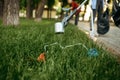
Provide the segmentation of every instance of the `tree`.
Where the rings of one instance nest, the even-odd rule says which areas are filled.
[[[0,18],[4,17],[3,16],[3,12],[4,0],[0,0]]]
[[[37,7],[36,12],[36,16],[35,21],[41,21],[43,13],[44,7],[45,3],[46,5],[47,0],[40,0]]]
[[[27,0],[27,4],[26,11],[26,16],[28,19],[32,18],[33,12],[33,7],[32,6],[33,0]]]
[[[6,25],[18,25],[19,23],[19,0],[4,0],[4,5],[3,18],[3,24]]]
[[[48,8],[48,12],[47,15],[48,13],[48,18],[51,18],[51,10],[52,10],[54,3],[55,5],[55,0],[48,0],[47,3]]]
[[[27,1],[25,0],[20,0],[20,9],[25,9],[27,4]]]

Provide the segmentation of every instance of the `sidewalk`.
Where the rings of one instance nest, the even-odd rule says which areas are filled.
[[[118,56],[120,56],[120,29],[116,27],[115,27],[113,23],[111,23],[110,26],[110,31],[106,34],[99,37],[96,37],[97,41],[96,39],[96,42],[106,48],[107,48],[107,50],[113,53]],[[90,29],[90,25],[89,24],[91,23],[87,22],[80,22],[79,20],[78,27],[78,28],[86,33],[89,33]],[[95,26],[95,32],[96,30],[96,26],[97,28],[96,24],[96,22],[94,26]],[[70,21],[70,23],[74,23],[74,21]]]

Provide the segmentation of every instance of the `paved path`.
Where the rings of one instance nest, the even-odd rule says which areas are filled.
[[[96,37],[96,41],[98,44],[102,44],[102,45],[106,47],[104,48],[106,48],[111,52],[118,56],[120,56],[120,29],[116,27],[115,27],[113,23],[111,23],[110,26],[110,31],[106,34],[99,37]],[[78,24],[78,28],[85,32],[85,33],[89,33],[89,27],[90,29],[89,25],[90,27],[89,22],[79,22]],[[73,21],[69,21],[72,23],[73,23]],[[96,28],[96,23],[95,25],[95,30]]]

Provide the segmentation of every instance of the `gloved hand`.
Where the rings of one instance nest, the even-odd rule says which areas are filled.
[[[62,10],[66,12],[70,11],[70,8],[62,8]]]

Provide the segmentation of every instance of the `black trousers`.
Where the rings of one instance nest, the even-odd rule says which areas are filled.
[[[76,14],[75,17],[75,25],[78,25],[79,18],[79,14]]]

